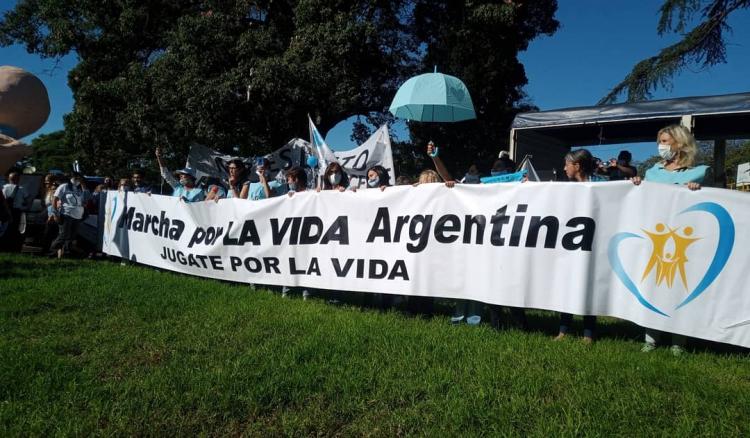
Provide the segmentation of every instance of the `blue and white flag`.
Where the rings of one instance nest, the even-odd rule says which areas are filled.
[[[336,161],[335,155],[317,129],[310,117],[308,116],[310,135],[310,142],[315,149],[318,160],[318,166],[322,175],[329,163]]]

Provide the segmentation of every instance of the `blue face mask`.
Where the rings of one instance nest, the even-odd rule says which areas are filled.
[[[291,182],[287,184],[289,191],[295,192],[297,188],[297,184],[295,182]]]
[[[479,175],[474,175],[467,173],[462,181],[467,184],[476,184],[480,183],[480,179]]]
[[[380,182],[379,177],[376,177],[372,179],[369,179],[367,183],[370,188],[373,188],[378,187],[379,183]]]

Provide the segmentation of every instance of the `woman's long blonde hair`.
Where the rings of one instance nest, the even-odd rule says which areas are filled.
[[[431,169],[427,169],[420,173],[418,183],[422,184],[425,183],[434,183],[441,182],[442,180],[437,172]]]
[[[686,167],[693,167],[698,150],[697,144],[695,139],[691,132],[685,127],[681,125],[670,125],[660,130],[657,135],[657,143],[660,143],[660,138],[663,133],[667,133],[674,139],[678,146],[677,155],[674,160],[676,164]]]

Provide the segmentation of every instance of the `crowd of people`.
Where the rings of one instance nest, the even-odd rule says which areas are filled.
[[[232,159],[227,164],[228,177],[224,179],[209,178],[201,183],[197,179],[196,171],[188,167],[172,172],[164,164],[161,152],[157,147],[155,154],[162,178],[172,189],[172,195],[186,202],[216,202],[227,197],[256,201],[284,195],[289,196],[308,190],[356,191],[343,167],[337,162],[329,163],[320,176],[313,181],[305,167],[293,167],[285,171],[282,179],[271,178],[269,161],[263,158],[255,160],[253,176],[242,159]],[[706,177],[708,167],[695,164],[697,144],[688,129],[678,124],[659,130],[657,137],[657,151],[661,160],[639,177],[635,168],[630,163],[632,156],[628,151],[622,151],[617,158],[605,163],[595,159],[587,149],[578,149],[566,154],[564,161],[564,171],[569,182],[584,182],[630,180],[637,186],[642,180],[684,185],[691,190],[698,190]],[[61,258],[71,252],[78,228],[87,211],[98,212],[105,192],[112,190],[151,194],[151,188],[145,181],[143,172],[137,171],[128,178],[121,178],[115,186],[113,177],[105,177],[92,193],[88,190],[80,173],[74,171],[67,177],[50,174],[45,177],[42,196],[47,216],[43,234],[43,251],[49,255]],[[0,194],[0,248],[6,251],[19,251],[22,244],[23,215],[35,197],[19,184],[19,173],[11,172]],[[455,179],[441,159],[438,148],[430,141],[426,151],[435,168],[423,170],[415,181],[402,175],[395,181],[395,185],[443,183],[449,188],[459,184],[482,184],[477,166],[472,165],[461,179]],[[451,321],[455,324],[465,323],[475,325],[481,323],[485,304],[471,301],[456,301]],[[488,306],[490,319],[493,325],[499,326],[502,314],[510,314],[510,325],[524,329],[527,325],[524,309]],[[383,166],[378,165],[368,168],[366,188],[384,190],[391,185],[390,174]],[[402,298],[411,312],[431,315],[434,308],[434,299],[421,297]],[[490,177],[514,172],[517,166],[504,151],[491,166]],[[367,304],[383,309],[390,308],[398,298],[390,294],[365,294]],[[596,315],[583,315],[583,342],[590,343],[595,339]],[[557,340],[564,339],[571,331],[573,315],[561,313]],[[647,329],[643,352],[654,350],[662,334]],[[671,348],[675,355],[682,353],[685,342],[685,337],[673,335]],[[290,290],[284,287],[284,295]]]
[[[131,178],[121,178],[117,186],[113,177],[103,177],[100,184],[89,187],[83,174],[73,170],[68,176],[61,173],[50,173],[44,176],[39,191],[32,193],[20,183],[20,172],[10,171],[0,193],[0,250],[8,252],[20,252],[26,236],[31,235],[29,228],[39,224],[34,224],[26,218],[33,213],[40,217],[41,229],[35,239],[42,253],[54,257],[61,258],[72,253],[79,227],[85,218],[91,214],[96,215],[107,191],[112,190],[131,191],[141,193],[151,193],[151,187],[146,184],[143,171],[138,170],[132,173]],[[38,212],[33,211],[35,200],[39,205]],[[85,254],[91,254],[85,251],[78,251]]]

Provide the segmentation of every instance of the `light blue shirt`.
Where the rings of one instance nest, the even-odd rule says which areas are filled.
[[[205,192],[202,188],[198,187],[194,187],[190,189],[180,184],[178,184],[173,191],[172,196],[177,197],[181,197],[187,202],[199,202],[205,200]]]
[[[228,181],[225,181],[225,183],[230,189],[227,190],[225,196],[227,198],[234,198],[237,197],[238,199],[244,186],[248,185],[249,187],[249,181],[245,180],[239,184],[236,191],[236,195],[235,196],[235,191],[231,190],[231,185],[230,185]],[[248,192],[249,194],[249,189]]]
[[[249,200],[260,200],[266,198],[265,193],[263,189],[263,185],[259,182],[253,182],[249,184],[248,197]],[[277,181],[273,180],[268,182],[269,187],[271,191],[271,196],[278,196],[281,192],[282,188],[282,184]]]
[[[201,188],[196,186],[190,190],[181,184],[172,175],[166,167],[160,168],[161,175],[164,179],[173,189],[172,196],[184,198],[186,202],[197,202],[205,200],[205,191]]]
[[[646,171],[644,179],[651,182],[656,182],[670,184],[686,184],[690,182],[703,183],[707,171],[709,167],[705,165],[701,165],[689,168],[682,168],[675,170],[671,170],[665,169],[663,163],[658,163]]]

